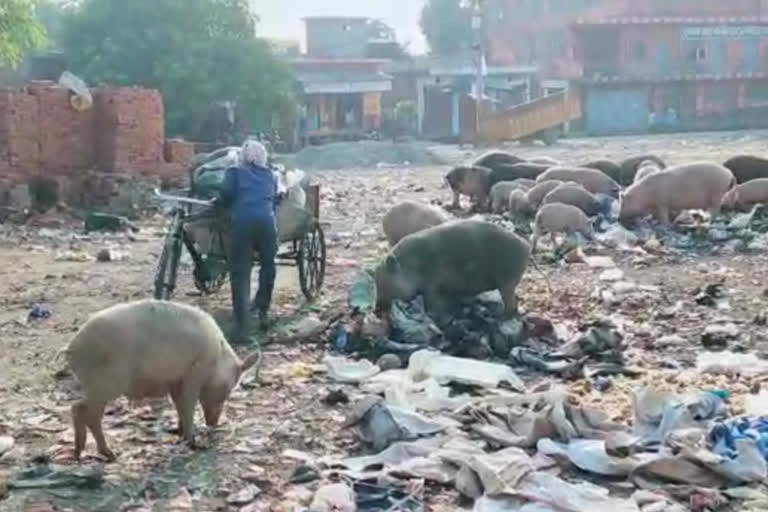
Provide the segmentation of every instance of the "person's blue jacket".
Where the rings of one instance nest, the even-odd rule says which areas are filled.
[[[233,224],[247,224],[257,222],[275,222],[275,205],[277,194],[277,178],[271,169],[251,164],[247,164],[239,167],[234,167],[227,170],[221,191],[221,197],[223,204],[231,209],[231,216]]]

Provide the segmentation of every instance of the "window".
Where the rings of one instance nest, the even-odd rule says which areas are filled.
[[[633,56],[635,60],[641,61],[646,59],[647,51],[645,43],[642,41],[635,41],[633,49]]]
[[[707,60],[707,51],[705,47],[695,47],[690,50],[688,54],[689,60],[696,62],[701,62]]]

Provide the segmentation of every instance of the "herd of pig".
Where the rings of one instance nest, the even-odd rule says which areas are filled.
[[[756,204],[768,202],[768,159],[744,155],[731,158],[723,164],[707,161],[692,162],[668,168],[662,159],[654,155],[635,156],[619,163],[608,160],[598,160],[574,167],[565,165],[549,157],[538,157],[525,160],[511,154],[497,151],[482,156],[470,165],[453,168],[445,177],[453,192],[453,209],[459,209],[461,195],[470,197],[476,210],[489,210],[495,213],[509,211],[515,214],[534,216],[533,251],[542,234],[571,233],[578,232],[590,239],[593,234],[590,218],[600,214],[609,215],[615,200],[619,200],[619,221],[626,224],[649,214],[665,225],[685,210],[703,209],[716,216],[721,210],[744,209]],[[444,222],[450,218],[445,211],[429,205],[411,202],[406,202],[394,207],[384,218],[384,232],[393,246],[404,236]]]
[[[180,435],[191,445],[195,444],[194,409],[200,402],[207,425],[216,426],[228,396],[246,370],[261,363],[260,350],[241,360],[233,351],[213,317],[196,307],[164,301],[146,300],[113,306],[92,316],[62,351],[82,387],[84,397],[72,406],[76,459],[80,459],[89,429],[101,454],[110,460],[116,457],[107,445],[101,425],[106,403],[123,395],[133,399],[169,395],[177,409]],[[605,160],[569,168],[547,157],[524,161],[508,153],[492,152],[470,165],[453,169],[445,178],[453,191],[456,206],[461,194],[470,196],[478,209],[510,210],[535,215],[533,247],[542,233],[579,231],[591,235],[589,217],[610,210],[614,199],[620,199],[620,221],[652,214],[661,222],[669,222],[670,217],[686,209],[706,209],[715,214],[723,208],[741,208],[768,201],[768,160],[750,156],[733,157],[722,165],[712,162],[696,162],[669,168],[653,154],[634,157],[619,164]],[[469,297],[491,290],[499,290],[508,314],[517,312],[516,289],[527,267],[532,249],[527,240],[493,223],[476,219],[456,220],[436,206],[409,201],[394,206],[383,218],[383,231],[393,247],[373,272],[376,288],[376,310],[386,315],[394,300],[410,300],[421,294],[428,309],[443,298]]]
[[[484,220],[455,220],[441,207],[414,201],[404,201],[392,207],[383,217],[382,228],[392,248],[375,270],[378,312],[387,312],[394,300],[409,300],[422,294],[427,308],[444,297],[467,297],[491,290],[500,291],[507,314],[516,312],[517,304],[515,292],[539,238],[544,234],[566,233],[581,233],[588,238],[593,237],[590,217],[611,212],[615,199],[619,200],[619,221],[625,223],[651,214],[664,225],[684,210],[704,209],[715,215],[723,209],[745,208],[758,203],[768,203],[768,160],[752,156],[737,156],[723,163],[700,161],[669,167],[655,155],[635,156],[620,163],[604,160],[591,162],[578,167],[569,167],[548,157],[523,160],[511,154],[496,151],[482,156],[471,165],[456,167],[445,176],[454,194],[453,208],[459,207],[460,195],[470,196],[477,210],[510,210],[517,214],[535,215],[531,244],[518,235]]]

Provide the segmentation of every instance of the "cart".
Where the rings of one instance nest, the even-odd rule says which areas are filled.
[[[193,173],[191,187],[185,196],[165,194],[155,189],[155,195],[160,199],[174,204],[170,214],[169,224],[154,278],[154,298],[162,300],[170,300],[176,290],[178,273],[184,248],[192,259],[194,286],[204,295],[217,293],[226,282],[228,277],[229,223],[227,211],[214,205],[213,200],[208,197],[202,198],[196,193]],[[302,208],[283,200],[277,207],[277,217],[279,250],[276,258],[278,266],[297,266],[299,282],[302,292],[308,301],[314,300],[322,289],[326,267],[326,248],[324,232],[319,220],[319,185],[302,185],[306,199]]]

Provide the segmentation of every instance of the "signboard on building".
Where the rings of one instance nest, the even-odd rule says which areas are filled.
[[[688,40],[721,39],[744,39],[768,37],[768,26],[753,25],[739,26],[724,25],[722,26],[694,26],[684,27],[682,31],[682,40]]]

